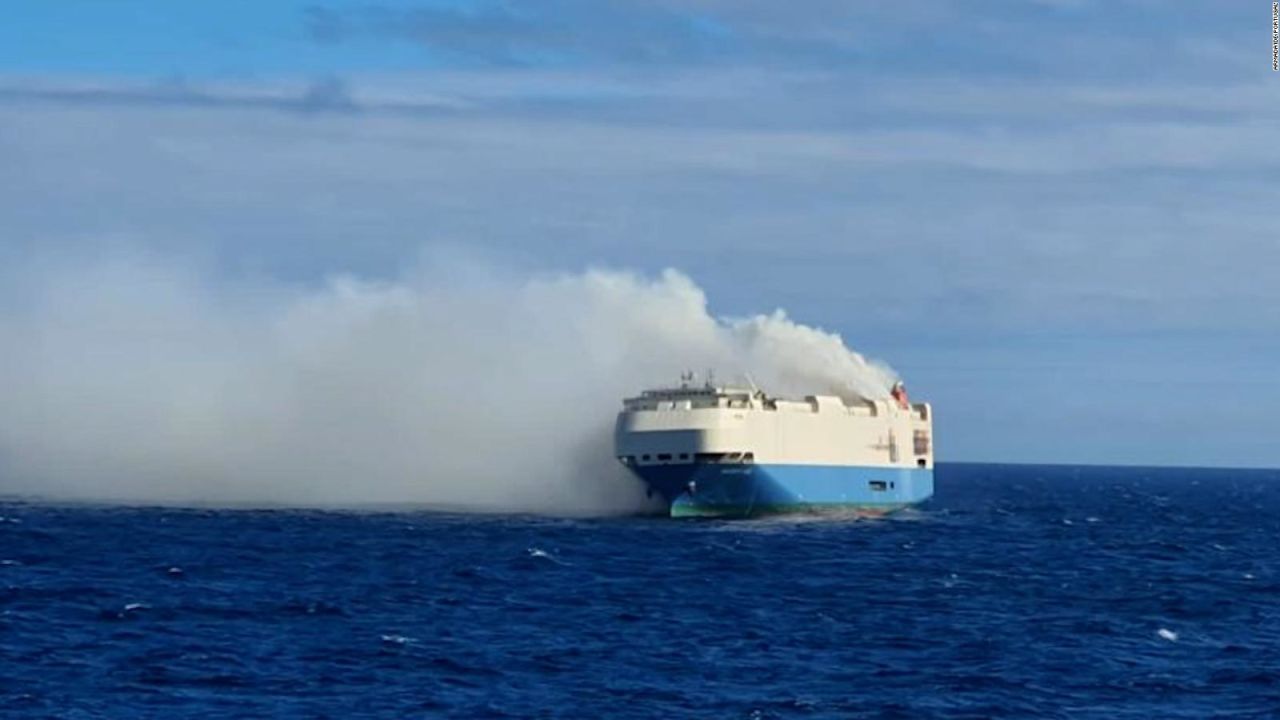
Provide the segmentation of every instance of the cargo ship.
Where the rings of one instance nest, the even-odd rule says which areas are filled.
[[[709,380],[698,385],[686,374],[679,386],[647,390],[625,400],[615,428],[615,457],[644,482],[651,497],[659,496],[668,504],[671,517],[747,517],[776,513],[846,511],[859,515],[881,515],[926,501],[933,493],[932,411],[929,403],[911,403],[901,382],[894,386],[886,399],[847,398],[831,395],[812,395],[792,399],[772,397],[756,387],[721,386]]]

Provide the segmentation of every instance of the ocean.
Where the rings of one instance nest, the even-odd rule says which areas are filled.
[[[376,718],[1272,718],[1280,709],[1280,471],[944,464],[937,469],[937,496],[922,507],[885,519],[784,517],[739,522],[645,518],[571,519],[402,512],[196,510],[0,503],[0,716],[7,718],[226,718],[253,717]]]

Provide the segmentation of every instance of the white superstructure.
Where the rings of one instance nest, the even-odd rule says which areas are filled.
[[[641,395],[626,399],[617,421],[616,453],[624,463],[634,466],[708,462],[749,462],[772,465],[811,465],[918,468],[933,469],[931,406],[927,403],[911,404],[894,400],[847,400],[836,396],[812,395],[799,399],[774,399],[755,389],[707,384],[700,387],[688,386],[644,391]]]

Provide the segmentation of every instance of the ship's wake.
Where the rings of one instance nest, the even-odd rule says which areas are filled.
[[[568,514],[626,513],[645,508],[644,488],[611,458],[612,422],[622,397],[693,368],[715,368],[727,376],[747,371],[772,392],[835,392],[882,397],[894,378],[892,371],[849,350],[839,336],[790,321],[782,311],[736,320],[711,315],[703,292],[686,276],[671,270],[653,278],[609,269],[558,275],[524,276],[469,262],[426,260],[393,282],[335,276],[317,288],[272,281],[227,281],[188,263],[130,254],[91,266],[48,263],[0,271],[0,346],[0,495],[173,504],[328,506],[408,504],[484,510]]]

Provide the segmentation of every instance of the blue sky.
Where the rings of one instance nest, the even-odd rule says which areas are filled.
[[[309,283],[338,270],[390,277],[425,246],[461,246],[510,266],[542,272],[598,266],[687,272],[708,292],[714,312],[733,315],[785,307],[794,318],[840,332],[857,349],[888,361],[938,407],[940,452],[952,459],[1280,466],[1271,408],[1280,405],[1280,231],[1280,73],[1270,72],[1270,4],[1076,0],[775,3],[761,0],[549,0],[545,2],[117,2],[17,0],[0,23],[0,260],[51,252],[91,256],[122,243],[210,258],[227,280],[261,274]]]

